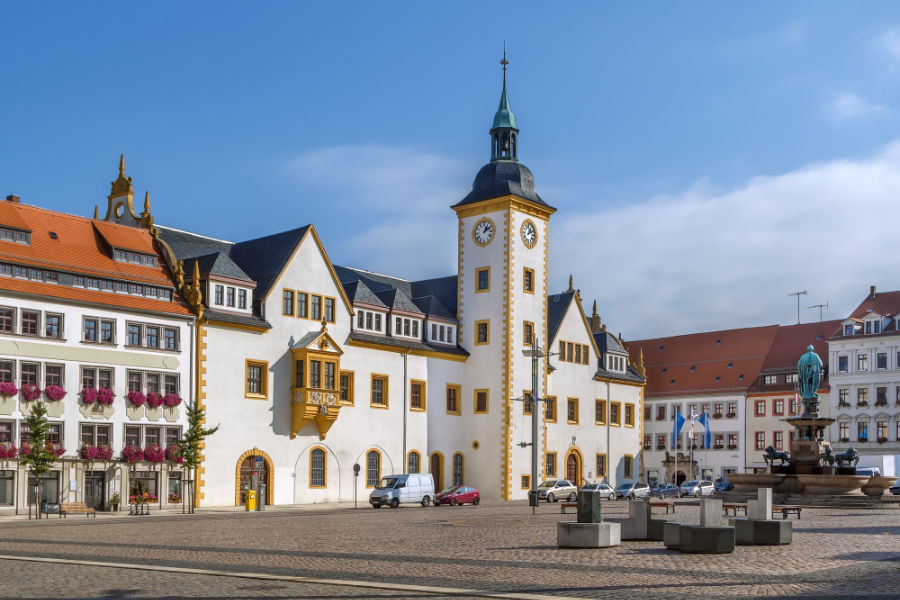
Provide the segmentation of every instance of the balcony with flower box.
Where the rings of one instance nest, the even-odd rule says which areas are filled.
[[[319,332],[311,332],[299,340],[291,350],[294,366],[294,385],[291,389],[291,438],[295,438],[306,425],[315,422],[320,438],[324,439],[337,418],[341,407],[340,393],[337,387],[340,370],[340,357],[343,353],[327,332],[325,322]]]

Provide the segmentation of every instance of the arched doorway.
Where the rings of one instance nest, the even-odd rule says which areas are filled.
[[[236,489],[235,506],[245,505],[246,499],[246,491],[254,489],[259,490],[267,505],[273,504],[274,492],[274,471],[270,456],[257,449],[245,452],[238,460],[236,467]]]
[[[580,454],[577,450],[573,449],[567,453],[565,464],[566,479],[570,481],[575,485],[578,486],[582,485],[582,460]]]
[[[444,489],[442,477],[442,467],[443,457],[440,452],[433,452],[430,458],[430,471],[433,477],[436,492]]]
[[[675,483],[677,486],[681,486],[687,478],[685,473],[684,472],[679,470],[676,474],[676,479]]]

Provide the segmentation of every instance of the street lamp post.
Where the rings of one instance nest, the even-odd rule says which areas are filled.
[[[541,400],[538,395],[538,385],[539,359],[546,356],[538,345],[537,337],[533,336],[531,348],[523,351],[524,356],[532,358],[532,380],[531,401],[532,423],[531,460],[531,489],[529,493],[529,498],[534,514],[537,496],[537,488],[539,476],[538,448],[537,444],[539,433],[539,408]],[[523,447],[530,444],[524,442],[519,445]]]

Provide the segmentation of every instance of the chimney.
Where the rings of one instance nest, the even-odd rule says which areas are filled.
[[[14,203],[20,203],[20,197],[16,195],[8,195],[6,198],[7,201]]]
[[[870,288],[870,299],[875,299],[876,295],[876,287],[875,285],[871,285]]]

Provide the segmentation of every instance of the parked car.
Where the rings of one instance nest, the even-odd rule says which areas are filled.
[[[651,489],[651,497],[656,497],[661,499],[667,497],[678,497],[679,493],[679,488],[675,484],[669,483],[663,483]]]
[[[385,504],[397,509],[400,503],[419,503],[423,506],[429,506],[435,496],[433,480],[431,472],[423,474],[398,474],[382,477],[375,489],[370,495],[369,501],[374,508],[379,508]]]
[[[616,497],[615,491],[612,487],[605,483],[589,483],[580,488],[580,492],[597,493],[601,495],[601,497],[607,498],[613,501]]]
[[[621,483],[615,490],[616,494],[618,498],[629,498],[627,499],[644,498],[649,497],[650,493],[650,488],[648,484],[640,482]]]
[[[576,500],[577,496],[577,487],[568,480],[554,480],[545,480],[538,486],[537,490],[539,499],[546,499],[547,502],[555,502],[562,498],[566,499],[571,502]]]
[[[894,495],[900,495],[900,480],[897,480],[899,481],[889,488],[889,491]]]
[[[715,491],[719,492],[732,491],[734,488],[734,484],[727,480],[722,480],[715,484]]]
[[[880,477],[881,473],[880,468],[876,467],[861,467],[856,469],[856,475],[859,476]]]
[[[680,489],[680,497],[689,496],[700,497],[701,495],[706,496],[713,494],[715,488],[712,482],[707,480],[691,480],[683,483]]]
[[[443,490],[435,496],[435,505],[448,504],[454,506],[461,504],[470,503],[477,506],[480,502],[480,494],[478,490],[472,486],[458,485],[454,485]]]

